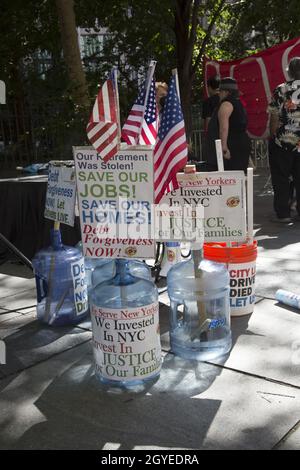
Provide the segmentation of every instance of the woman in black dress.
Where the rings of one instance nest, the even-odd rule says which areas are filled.
[[[218,107],[214,112],[208,126],[208,146],[207,169],[213,171],[217,171],[217,162],[215,144],[215,139],[221,139],[224,163],[224,170],[247,170],[251,148],[251,142],[246,130],[248,121],[246,111],[239,98],[239,93],[236,80],[232,78],[223,78],[220,83],[220,103]]]

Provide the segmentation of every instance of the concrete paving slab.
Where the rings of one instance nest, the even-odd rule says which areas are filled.
[[[273,277],[274,275],[275,269],[279,271],[279,275],[281,270],[292,272],[299,272],[299,268],[300,260],[296,258],[292,259],[278,257],[262,256],[258,256],[257,261],[257,268],[263,273],[268,272],[266,273],[271,273],[273,267]]]
[[[19,331],[21,331],[23,327],[27,325],[36,320],[36,314],[32,311],[26,315],[19,312],[14,311],[0,316],[0,339],[3,339],[14,334]]]
[[[12,312],[3,311],[1,312],[0,310],[0,339],[1,337],[1,330],[6,330],[6,326],[7,322],[13,319],[15,319],[22,315],[22,313],[14,311]]]
[[[275,298],[275,294],[278,289],[283,289],[300,294],[299,279],[299,272],[300,260],[295,260],[264,257],[266,258],[258,258],[257,263],[256,286],[256,290],[257,294],[270,298]]]
[[[209,429],[208,435],[203,444],[204,449],[243,450],[247,449],[256,450],[272,449],[284,434],[294,425],[295,417],[300,417],[300,391],[263,380],[259,380],[240,374],[232,374],[225,371],[218,377],[211,388],[204,392],[201,398],[220,399],[222,403],[218,412]]]
[[[18,261],[8,261],[0,265],[0,272],[1,274],[10,276],[14,276],[25,279],[34,279],[34,274],[32,270]]]
[[[232,323],[233,339],[234,345],[225,365],[228,367],[249,373],[254,374],[295,385],[300,387],[300,314],[298,311],[284,308],[272,300],[263,300],[256,305],[252,315],[233,319]]]
[[[1,316],[2,315],[7,314],[9,311],[5,309],[1,309],[0,307],[0,318]]]
[[[300,450],[300,422],[298,422],[296,426],[291,431],[275,448],[277,450]]]
[[[12,295],[14,295],[18,292],[24,292],[35,287],[35,283],[34,279],[26,279],[22,277],[8,275],[0,273],[0,288],[1,298]]]
[[[50,357],[87,341],[91,338],[91,332],[76,327],[69,327],[51,328],[43,325],[36,320],[36,314],[33,312],[27,315],[19,315],[8,319],[0,324],[0,338],[5,340],[7,355],[6,365],[0,365],[0,369],[3,375],[6,376],[45,360]]]
[[[36,289],[32,288],[25,291],[21,291],[15,290],[15,292],[7,296],[0,299],[0,308],[4,308],[8,310],[24,309],[33,306],[37,304],[36,293]]]
[[[16,375],[0,381],[1,430],[0,443],[2,449],[134,449],[270,449],[288,432],[295,422],[295,416],[300,416],[300,391],[203,363],[194,363],[176,358],[172,355],[166,355],[160,379],[145,393],[120,392],[116,390],[107,392],[94,378],[90,343],[76,347]]]

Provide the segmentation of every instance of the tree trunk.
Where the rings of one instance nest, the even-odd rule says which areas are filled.
[[[181,87],[181,102],[183,114],[184,116],[186,133],[187,141],[188,142],[190,141],[192,130],[192,110],[191,106],[192,84],[192,80],[190,79],[185,81],[184,85],[185,86]]]
[[[216,0],[214,10],[211,15],[210,22],[204,37],[199,44],[198,40],[199,53],[196,58],[192,57],[197,40],[197,26],[199,22],[199,12],[204,10],[200,10],[202,1],[198,0],[176,0],[174,16],[175,19],[174,26],[176,41],[177,64],[180,88],[182,109],[184,116],[187,139],[189,141],[192,130],[192,111],[191,107],[192,89],[195,73],[201,62],[204,54],[206,46],[211,36],[214,25],[220,14],[227,0]]]
[[[56,0],[56,4],[60,27],[63,52],[67,67],[71,84],[71,94],[75,104],[83,108],[88,108],[89,104],[89,99],[87,83],[81,60],[75,16],[74,7],[74,0]]]
[[[176,40],[177,62],[178,74],[180,89],[182,110],[184,116],[187,141],[190,140],[192,129],[192,123],[191,100],[193,76],[192,69],[192,60],[193,50],[196,38],[193,27],[190,29],[191,24],[192,8],[195,8],[197,13],[199,6],[199,1],[193,2],[190,0],[176,0],[175,23],[175,34]]]

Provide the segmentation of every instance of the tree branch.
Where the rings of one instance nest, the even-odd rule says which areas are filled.
[[[189,42],[189,46],[192,46],[192,49],[195,42],[197,28],[198,22],[198,15],[199,11],[200,3],[201,0],[195,0],[194,3],[192,15],[191,29],[188,44]]]
[[[175,20],[176,24],[180,27],[182,33],[184,33],[185,27],[185,25],[183,19],[186,15],[189,10],[190,6],[192,0],[176,0],[176,1]]]
[[[196,39],[197,28],[198,22],[198,15],[200,4],[200,0],[195,0],[193,5],[192,16],[190,33],[188,37],[187,38],[184,62],[186,66],[185,69],[185,73],[187,73],[191,66],[194,46]],[[188,11],[187,13],[190,18],[190,14]]]
[[[211,36],[211,33],[214,26],[226,2],[226,0],[221,0],[221,1],[214,13],[208,28],[205,36],[202,42],[200,50],[194,64],[192,68],[192,74],[194,75],[196,70],[199,65],[205,50],[207,44]]]
[[[268,48],[269,46],[267,39],[267,36],[265,27],[263,24],[262,30],[262,34],[264,42],[265,48]]]

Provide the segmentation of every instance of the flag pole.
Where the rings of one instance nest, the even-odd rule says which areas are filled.
[[[115,97],[116,111],[117,117],[118,137],[118,147],[120,147],[121,137],[121,131],[120,112],[119,100],[118,83],[118,71],[117,67],[113,67],[113,73],[115,85]]]
[[[143,106],[143,115],[144,117],[147,105],[149,93],[150,91],[151,83],[154,73],[157,62],[158,61],[151,60],[149,66],[147,76],[146,91]],[[136,141],[137,145],[138,144],[140,136],[142,130],[142,126],[143,120],[139,129]]]
[[[178,97],[180,102],[181,102],[180,93],[179,83],[178,74],[177,68],[173,68],[175,69],[172,69],[172,75],[175,75],[176,87]]]

